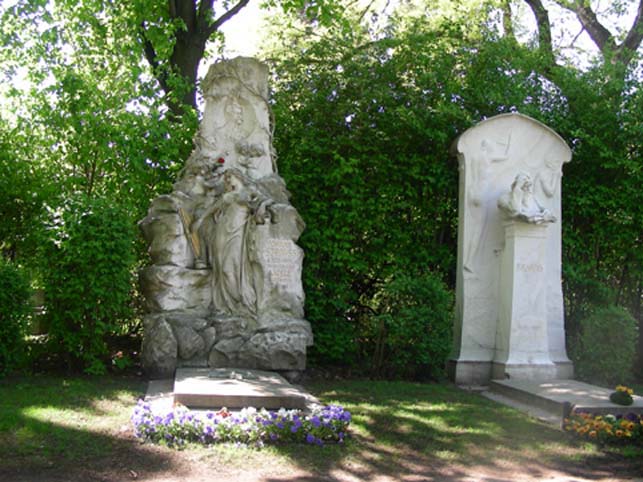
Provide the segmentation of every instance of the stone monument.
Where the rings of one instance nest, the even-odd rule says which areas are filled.
[[[212,65],[202,84],[205,110],[193,151],[171,193],[153,199],[147,215],[139,224],[149,247],[152,265],[140,271],[140,279],[146,305],[142,354],[143,366],[151,377],[171,377],[177,367],[227,367],[272,370],[287,372],[304,370],[306,361],[306,348],[312,344],[310,324],[304,318],[304,294],[301,281],[303,251],[296,243],[305,225],[290,201],[284,180],[278,175],[272,143],[272,129],[267,85],[268,71],[266,66],[252,58],[237,58]]]
[[[491,378],[538,379],[572,378],[573,367],[566,354],[561,276],[561,188],[562,166],[571,159],[571,151],[564,141],[548,127],[526,116],[516,113],[499,115],[484,121],[462,134],[453,146],[460,168],[459,197],[458,253],[456,289],[456,311],[454,352],[449,363],[450,376],[460,385],[485,385]]]

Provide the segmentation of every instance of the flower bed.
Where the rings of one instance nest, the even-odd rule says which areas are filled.
[[[277,411],[259,410],[250,407],[234,413],[224,408],[217,412],[198,413],[189,411],[186,407],[179,406],[162,415],[153,413],[150,404],[140,399],[131,418],[137,437],[157,443],[161,443],[174,447],[180,447],[189,442],[207,445],[227,442],[261,446],[265,443],[299,442],[320,445],[327,443],[343,443],[351,420],[351,414],[339,406],[330,405],[313,411],[310,415],[306,416],[301,411],[281,409]]]
[[[576,413],[564,420],[564,429],[579,437],[603,443],[626,443],[639,444],[643,445],[643,416],[633,413],[629,413],[623,416],[619,415],[595,415],[587,413]]]

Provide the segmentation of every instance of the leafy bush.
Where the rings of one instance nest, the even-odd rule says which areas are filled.
[[[638,336],[637,322],[625,309],[613,305],[605,307],[598,308],[590,315],[580,321],[580,329],[578,335],[572,339],[570,350],[579,377],[591,381],[604,384],[612,384],[625,381],[631,378]]]
[[[374,367],[385,374],[401,376],[439,378],[443,377],[446,360],[450,352],[452,340],[452,294],[439,277],[431,272],[421,276],[414,276],[407,274],[399,275],[386,284],[377,298],[378,314],[373,317],[375,339],[374,356]]]
[[[27,320],[27,316],[30,310],[29,298],[31,293],[29,283],[23,272],[11,263],[0,257],[0,375],[3,375],[15,368],[23,361]]]
[[[335,365],[348,366],[353,366],[357,360],[359,348],[358,343],[356,326],[336,319],[331,319],[326,322],[316,324],[314,331],[314,344],[310,352],[309,357],[310,362],[314,365],[323,366],[331,366]]]
[[[69,201],[54,217],[50,231],[51,235],[47,247],[49,262],[45,272],[46,305],[52,349],[61,350],[70,367],[79,361],[88,373],[101,373],[105,371],[106,337],[118,331],[119,323],[131,316],[130,293],[133,285],[134,245],[134,224],[124,210],[112,201],[104,199],[88,198],[83,196]]]

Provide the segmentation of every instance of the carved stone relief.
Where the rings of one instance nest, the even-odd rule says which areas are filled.
[[[571,151],[562,139],[548,127],[526,116],[519,114],[503,114],[486,120],[463,133],[454,144],[454,154],[458,159],[460,171],[458,243],[458,261],[456,287],[456,299],[455,346],[450,367],[451,375],[458,383],[473,384],[487,382],[491,374],[491,365],[496,353],[496,330],[499,317],[500,268],[505,248],[505,232],[503,225],[509,220],[534,224],[548,225],[544,242],[544,259],[518,265],[517,272],[527,273],[542,266],[544,274],[546,326],[550,359],[555,363],[558,377],[571,374],[571,366],[565,348],[561,277],[561,224],[560,187],[563,164],[571,160]]]

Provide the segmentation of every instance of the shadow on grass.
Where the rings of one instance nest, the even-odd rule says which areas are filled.
[[[166,470],[172,466],[170,454],[152,446],[142,444],[135,439],[128,423],[136,399],[143,394],[144,381],[134,378],[88,378],[33,377],[11,379],[0,381],[0,455],[0,481],[127,480],[137,477],[142,473],[153,473]]]
[[[472,472],[482,480],[515,480],[518,471],[518,477],[547,478],[547,472],[556,471],[592,480],[616,475],[642,474],[643,464],[639,461],[630,461],[572,441],[568,435],[537,422],[516,411],[450,385],[403,383],[405,382],[342,381],[313,385],[308,388],[325,402],[343,404],[353,415],[352,430],[355,438],[344,447],[309,448],[301,449],[286,447],[280,449],[294,464],[316,475],[288,479],[302,482],[310,480],[345,480],[349,478],[371,480],[384,476],[394,480],[416,479],[427,480],[471,480]],[[275,478],[266,480],[286,480]]]
[[[166,448],[140,443],[132,434],[129,419],[136,400],[143,392],[145,383],[142,379],[104,378],[55,378],[36,377],[0,382],[0,481],[127,480],[180,480],[189,478],[191,465],[201,456],[200,473],[209,480],[226,480],[226,475],[217,471],[227,466],[226,457],[240,468],[228,479],[275,481],[418,480],[462,481],[466,480],[503,481],[548,478],[552,470],[589,480],[643,474],[642,460],[627,460],[572,441],[567,435],[529,419],[520,413],[449,385],[362,381],[341,381],[313,384],[308,388],[325,402],[344,405],[353,414],[352,439],[345,445],[328,445],[322,448],[305,445],[274,446],[262,451],[191,449],[179,453]]]

